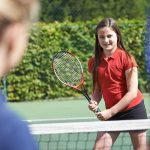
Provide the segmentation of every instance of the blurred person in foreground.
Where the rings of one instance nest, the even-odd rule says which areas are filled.
[[[37,0],[0,0],[0,76],[1,78],[19,63],[23,55],[28,42],[28,31],[30,27],[30,23],[35,19],[37,19],[38,13],[39,4]],[[1,90],[0,92],[0,150],[36,150],[36,145],[34,140],[30,132],[26,123],[18,116],[11,110],[10,110],[5,102],[5,97],[3,96]]]

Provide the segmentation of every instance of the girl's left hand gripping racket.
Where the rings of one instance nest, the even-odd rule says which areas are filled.
[[[53,56],[52,64],[54,72],[56,76],[63,84],[68,86],[74,89],[75,89],[84,95],[90,104],[91,99],[87,93],[87,92],[84,86],[84,76],[83,69],[81,63],[77,57],[70,53],[65,51],[61,51],[57,53]],[[100,110],[98,107],[96,112],[100,112]]]

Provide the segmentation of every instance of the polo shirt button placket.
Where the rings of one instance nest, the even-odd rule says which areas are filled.
[[[107,79],[108,77],[108,72],[109,64],[108,60],[106,60],[107,68],[106,66],[106,70],[105,73]]]

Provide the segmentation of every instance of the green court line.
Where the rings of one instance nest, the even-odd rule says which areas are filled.
[[[85,122],[90,122],[97,121],[99,120],[95,117],[97,116],[93,117],[80,117],[66,118],[61,118],[47,119],[39,119],[25,120],[26,121],[31,124],[39,124],[54,123],[59,123],[66,122],[64,123],[68,122],[66,123],[75,122],[82,122],[80,121]]]

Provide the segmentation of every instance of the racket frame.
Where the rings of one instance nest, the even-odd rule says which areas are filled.
[[[53,57],[52,62],[52,67],[54,72],[56,76],[59,80],[61,82],[65,85],[70,87],[78,91],[85,96],[85,97],[88,101],[90,104],[91,100],[91,99],[87,92],[86,88],[85,90],[84,81],[84,74],[82,65],[79,59],[77,58],[79,57],[77,57],[73,54],[69,52],[65,51],[59,51],[61,52],[57,52]],[[54,63],[53,63],[56,57],[59,53],[64,53],[62,52],[67,53],[71,55],[77,60],[80,65],[81,71],[82,71],[82,75],[81,79],[80,84],[79,84],[75,86],[70,85],[61,80],[59,76],[57,74],[55,70],[55,66]],[[96,112],[100,112],[100,111],[99,107]]]

